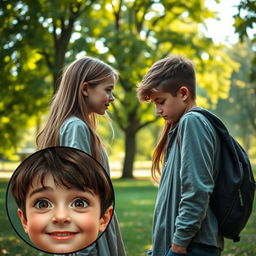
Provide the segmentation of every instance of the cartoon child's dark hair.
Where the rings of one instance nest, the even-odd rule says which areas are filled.
[[[44,180],[47,174],[51,174],[54,180],[55,184],[69,188],[76,188],[83,191],[91,191],[99,196],[101,204],[101,218],[108,207],[114,204],[114,192],[112,184],[108,175],[102,166],[93,158],[89,155],[77,149],[68,147],[49,147],[33,154],[23,161],[16,170],[12,176],[9,185],[13,196],[18,206],[23,212],[23,213],[26,218],[26,210],[25,208],[27,192],[33,181],[36,177],[40,182],[44,188]]]

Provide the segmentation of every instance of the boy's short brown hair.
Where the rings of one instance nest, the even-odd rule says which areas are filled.
[[[170,93],[174,96],[176,96],[178,91],[181,86],[185,86],[188,87],[192,99],[195,99],[196,91],[195,85],[196,83],[195,71],[193,63],[189,60],[179,55],[172,55],[154,63],[144,77],[142,81],[139,85],[137,90],[137,94],[140,101],[146,101],[150,100],[151,93],[155,90],[159,90]]]
[[[56,185],[65,186],[67,189],[72,188],[76,188],[83,191],[89,191],[94,193],[99,196],[101,205],[101,218],[108,207],[114,204],[114,193],[112,184],[108,175],[102,166],[93,158],[89,155],[77,149],[68,147],[49,147],[33,154],[23,161],[16,170],[12,176],[9,185],[13,196],[18,206],[23,212],[24,216],[26,216],[25,202],[28,191],[34,179],[36,178],[40,181],[42,186],[44,187],[44,180],[47,174],[51,174]]]

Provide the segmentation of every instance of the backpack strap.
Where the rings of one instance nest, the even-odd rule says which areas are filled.
[[[195,112],[200,113],[206,117],[213,126],[217,132],[221,139],[227,146],[228,149],[230,149],[230,153],[232,153],[231,155],[233,156],[235,161],[239,161],[239,157],[236,150],[235,151],[235,146],[233,140],[234,140],[232,136],[230,134],[228,130],[224,124],[221,119],[214,114],[207,110],[202,108],[196,108],[192,109],[188,112]]]

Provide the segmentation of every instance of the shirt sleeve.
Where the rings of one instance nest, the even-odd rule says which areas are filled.
[[[85,123],[80,120],[74,120],[72,121],[67,123],[62,126],[60,130],[60,146],[64,146],[73,147],[81,150],[91,155],[92,154],[91,147],[91,136],[90,131],[88,127]]]
[[[178,133],[180,141],[181,167],[180,171],[181,189],[181,200],[179,206],[178,215],[175,222],[175,231],[172,243],[182,246],[187,247],[200,228],[202,223],[206,216],[209,205],[209,199],[214,187],[214,162],[216,146],[216,134],[213,128],[204,118],[192,113],[186,115],[185,119],[181,121]]]

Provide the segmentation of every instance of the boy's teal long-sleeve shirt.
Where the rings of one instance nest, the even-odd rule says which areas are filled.
[[[164,256],[173,243],[180,246],[187,247],[192,242],[205,244],[223,248],[223,239],[219,232],[217,220],[213,212],[209,206],[209,199],[214,187],[214,178],[218,170],[220,147],[220,143],[219,138],[211,124],[201,113],[189,112],[184,115],[176,126],[169,132],[169,142],[167,152],[159,186],[154,215],[153,220],[153,256]]]

